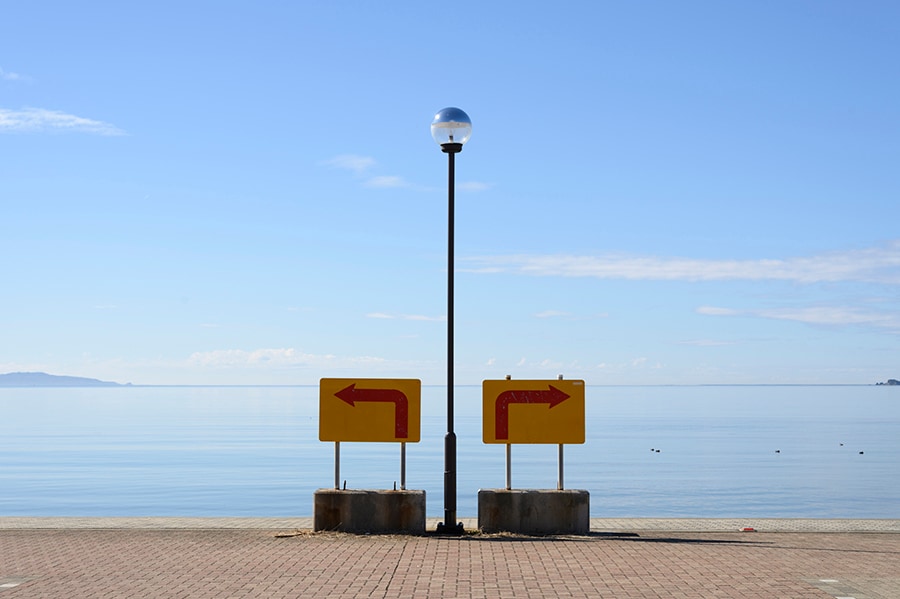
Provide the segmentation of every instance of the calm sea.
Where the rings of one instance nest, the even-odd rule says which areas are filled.
[[[564,446],[565,488],[589,490],[592,517],[735,517],[900,518],[900,388],[868,386],[589,386],[586,391],[587,443]],[[79,389],[0,388],[0,516],[311,516],[314,490],[334,486],[334,444],[318,441],[318,387],[124,387]],[[505,486],[505,446],[481,443],[481,386],[463,386],[455,389],[458,444],[458,515],[477,516],[477,489]],[[428,516],[443,516],[443,438],[446,427],[445,387],[422,387],[422,442],[407,445],[407,488],[426,490]],[[387,443],[341,443],[341,481],[352,489],[389,489],[400,482],[400,445]],[[556,488],[558,451],[555,445],[513,445],[512,450],[512,487],[527,489]]]

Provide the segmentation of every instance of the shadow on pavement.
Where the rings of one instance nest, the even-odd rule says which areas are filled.
[[[600,539],[644,543],[679,544],[751,546],[767,546],[772,544],[761,540],[742,539],[698,538],[672,537],[641,537],[638,533],[616,532],[593,532],[586,535],[550,535],[542,536],[511,533],[489,533],[473,532],[456,538],[461,540],[481,542],[558,542],[575,543],[592,542]]]

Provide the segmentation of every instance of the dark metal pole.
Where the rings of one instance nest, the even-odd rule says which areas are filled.
[[[455,154],[461,150],[463,144],[451,143],[442,144],[442,150],[448,154],[449,161],[448,176],[448,278],[447,351],[447,432],[445,436],[444,509],[444,522],[438,525],[437,532],[448,534],[461,534],[463,530],[462,524],[457,522],[457,439],[454,430],[454,265],[455,175]]]
[[[454,430],[454,292],[455,246],[454,242],[455,230],[455,152],[448,152],[449,165],[448,170],[448,310],[447,321],[448,325],[447,336],[447,433],[445,437],[445,526],[452,527],[456,525],[456,436]]]

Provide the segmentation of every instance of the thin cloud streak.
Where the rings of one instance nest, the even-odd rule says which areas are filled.
[[[287,373],[302,371],[313,374],[318,378],[322,376],[335,376],[343,373],[366,372],[383,374],[390,377],[395,377],[402,373],[420,370],[434,366],[427,362],[415,361],[401,361],[373,355],[350,355],[318,354],[306,352],[293,348],[262,348],[253,350],[231,349],[224,349],[196,352],[178,363],[175,367],[197,372],[215,372],[217,376],[229,376],[239,373],[254,375],[265,374],[269,376],[276,372]]]
[[[795,308],[779,308],[740,310],[707,306],[697,308],[697,313],[706,315],[719,316],[740,316],[799,322],[812,325],[833,326],[859,325],[872,327],[900,333],[900,315],[894,313],[860,309],[855,307],[833,306],[815,306]]]
[[[260,349],[249,351],[232,349],[195,352],[189,357],[188,361],[192,366],[213,367],[233,367],[267,365],[312,365],[326,363],[334,359],[333,355],[317,355],[300,352],[292,348],[278,348],[274,349]]]
[[[470,257],[462,260],[474,266],[463,270],[476,273],[508,273],[538,276],[589,277],[604,279],[683,281],[695,282],[748,280],[752,281],[777,280],[805,283],[841,282],[849,281],[888,284],[900,284],[900,240],[894,240],[884,246],[783,259],[731,260],[715,260],[618,254],[595,256],[553,255],[519,255]]]
[[[6,71],[0,67],[0,80],[13,81],[19,81],[25,78],[21,75],[14,72]]]
[[[567,317],[571,314],[568,312],[556,310],[546,310],[541,312],[533,314],[535,318],[548,318]]]
[[[332,168],[349,172],[359,179],[362,186],[371,189],[404,189],[419,192],[434,192],[435,188],[415,183],[403,176],[397,175],[377,175],[370,171],[379,164],[376,160],[369,156],[354,154],[341,154],[326,160],[322,160],[318,164]],[[480,182],[470,181],[458,183],[457,187],[460,191],[475,192],[486,191],[493,186]]]
[[[373,313],[366,314],[367,318],[395,320],[423,321],[430,322],[438,322],[447,320],[445,316],[434,317],[422,315],[417,315],[399,314],[399,315],[377,312]]]
[[[354,154],[342,154],[320,162],[320,164],[336,169],[351,172],[356,178],[364,178],[362,185],[367,188],[382,189],[409,189],[422,190],[426,189],[412,183],[400,176],[392,175],[370,175],[369,172],[377,165],[377,161],[372,157]]]
[[[331,354],[315,354],[303,352],[293,348],[266,348],[251,351],[232,349],[197,352],[191,354],[187,361],[188,366],[216,369],[251,368],[334,368],[357,367],[364,365],[376,365],[386,362],[383,358],[371,356],[338,356]]]
[[[322,164],[336,168],[351,171],[359,175],[376,165],[376,160],[370,157],[352,154],[345,154],[336,156],[323,162]]]
[[[54,132],[72,132],[93,134],[105,136],[118,136],[125,135],[124,131],[109,123],[51,110],[36,108],[27,108],[20,110],[0,109],[0,132],[29,133]]]
[[[678,342],[678,345],[701,347],[715,347],[735,345],[736,343],[732,341],[727,341],[708,339],[697,339],[695,340],[689,340]]]
[[[466,182],[461,182],[456,186],[458,190],[468,192],[480,192],[489,190],[492,186],[486,183],[474,181],[470,181]]]
[[[385,175],[386,176],[375,176],[366,181],[366,187],[381,188],[409,188],[413,186],[401,177]]]

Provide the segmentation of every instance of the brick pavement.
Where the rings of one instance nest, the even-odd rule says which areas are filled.
[[[594,532],[632,532],[636,531],[693,532],[734,532],[748,526],[764,532],[893,532],[900,533],[900,519],[820,519],[752,518],[591,518],[590,529]],[[286,518],[210,517],[0,517],[0,529],[101,529],[269,529],[284,530],[313,528],[313,517]],[[462,517],[462,521],[466,530],[476,530],[478,519]],[[426,530],[435,530],[440,518],[427,518]]]
[[[475,598],[552,597],[674,598],[751,598],[826,599],[843,596],[858,599],[900,599],[900,534],[844,532],[667,532],[663,530],[595,533],[589,536],[545,538],[470,534],[460,537],[370,536],[258,528],[189,528],[170,522],[170,527],[144,528],[31,528],[0,525],[0,599],[95,597],[329,597],[471,597]]]

